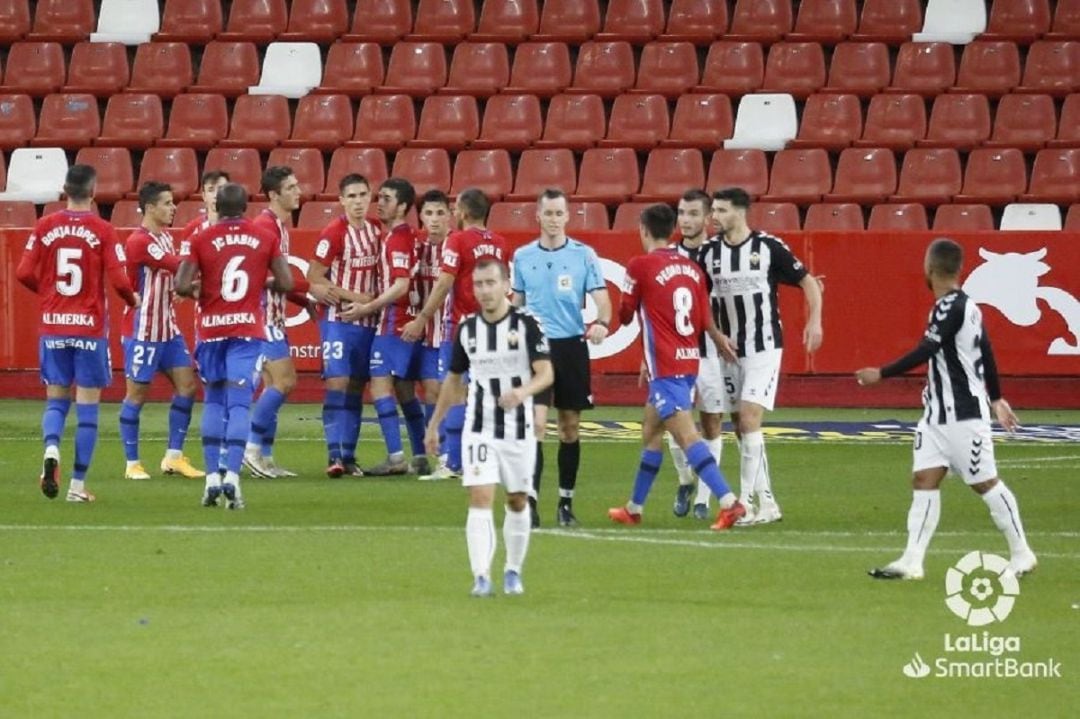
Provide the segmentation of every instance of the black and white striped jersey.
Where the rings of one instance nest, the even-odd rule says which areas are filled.
[[[981,311],[977,304],[959,288],[939,298],[930,312],[927,328],[918,347],[906,356],[881,369],[883,379],[900,374],[929,361],[927,384],[923,391],[924,419],[929,423],[941,424],[974,419],[991,420],[990,401],[1001,397],[996,365],[990,343],[983,325]]]
[[[537,319],[526,310],[512,306],[507,314],[495,323],[488,322],[479,314],[471,314],[462,319],[454,341],[450,371],[459,374],[469,373],[469,381],[465,430],[490,438],[533,441],[533,401],[532,396],[513,410],[503,410],[496,401],[504,392],[528,383],[533,375],[532,362],[549,358],[548,342]]]
[[[684,245],[681,241],[672,245],[677,252],[691,261],[700,265],[699,258],[705,248],[708,244],[708,240],[695,248],[691,248]],[[703,333],[699,340],[699,349],[702,358],[706,358],[710,359],[719,357],[719,353],[714,342],[709,338],[707,334]],[[717,310],[718,304],[715,299],[710,298],[714,322],[718,322],[717,317]]]
[[[710,294],[715,320],[721,332],[729,337],[736,346],[740,358],[783,347],[777,292],[780,283],[798,285],[808,272],[783,241],[776,237],[754,229],[740,244],[731,245],[717,236],[700,248],[697,260],[711,281]]]

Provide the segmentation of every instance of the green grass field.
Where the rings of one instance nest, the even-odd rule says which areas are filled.
[[[40,461],[39,402],[4,401],[0,408],[0,716],[7,717],[675,717],[679,716],[764,717],[1075,717],[1080,703],[1080,443],[999,442],[999,468],[1019,499],[1031,544],[1041,559],[1006,621],[984,629],[1021,638],[1020,661],[1060,661],[1061,679],[906,678],[900,670],[918,652],[923,659],[991,660],[986,654],[945,654],[942,637],[978,633],[945,608],[945,570],[971,549],[1008,554],[981,501],[954,478],[943,491],[943,513],[922,582],[874,582],[864,570],[899,556],[909,497],[910,447],[904,442],[778,441],[769,445],[774,486],[786,516],[780,524],[715,534],[698,521],[673,517],[674,472],[664,468],[640,528],[610,527],[604,510],[625,501],[638,460],[636,439],[586,439],[576,507],[582,529],[554,530],[555,444],[548,444],[544,530],[534,535],[525,572],[526,596],[472,600],[464,537],[465,493],[458,485],[401,479],[326,479],[317,407],[285,406],[277,460],[304,475],[294,480],[244,480],[245,512],[201,509],[202,482],[160,477],[144,483],[125,482],[114,404],[102,408],[102,436],[87,483],[99,501],[89,506],[43,499],[36,485]],[[143,459],[155,468],[164,448],[165,407],[157,405],[144,412]],[[777,412],[770,420],[912,418],[910,411],[802,411]],[[1021,413],[1022,422],[1080,424],[1080,413]],[[363,461],[377,460],[376,427],[364,426]],[[636,419],[640,410],[603,408],[589,419]],[[737,477],[737,455],[728,441],[723,465],[730,479]],[[201,458],[195,430],[187,454]],[[70,417],[63,466],[70,467]]]

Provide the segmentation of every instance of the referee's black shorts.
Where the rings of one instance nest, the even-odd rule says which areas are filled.
[[[560,339],[549,339],[550,354],[554,369],[554,385],[535,396],[534,403],[553,407],[558,409],[580,411],[593,408],[591,386],[590,358],[586,341],[582,336]]]

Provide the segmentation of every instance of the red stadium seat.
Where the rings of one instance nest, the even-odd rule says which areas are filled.
[[[74,149],[90,144],[100,134],[101,124],[96,97],[88,94],[53,94],[45,97],[39,117],[37,133],[30,145],[38,147],[62,147],[66,149]]]
[[[411,31],[413,25],[412,6],[411,0],[357,0],[350,32],[342,40],[393,44]]]
[[[301,205],[297,225],[298,229],[320,230],[343,214],[343,209],[339,201],[333,200],[326,201],[310,200]]]
[[[425,99],[421,113],[416,139],[407,143],[412,147],[440,147],[453,151],[463,150],[467,145],[479,136],[480,126],[479,112],[476,100],[472,95],[435,95]]]
[[[686,42],[656,42],[647,44],[643,49],[638,67],[637,83],[633,91],[661,94],[670,98],[676,98],[682,95],[698,84],[700,77],[696,51],[692,43]]]
[[[761,88],[764,78],[764,57],[761,45],[756,42],[735,42],[722,40],[712,44],[707,55],[700,85],[695,88],[695,92],[721,93],[731,95],[740,95],[756,91]]]
[[[542,139],[534,144],[538,147],[567,147],[574,150],[583,150],[594,146],[605,136],[606,122],[603,103],[599,95],[556,95],[550,102]]]
[[[961,192],[954,197],[954,202],[963,203],[978,203],[1001,206],[1013,202],[1027,190],[1027,175],[1025,159],[1021,151],[1015,148],[983,148],[971,152],[966,163],[963,186]]]
[[[290,134],[292,121],[287,98],[279,95],[242,95],[237,99],[233,109],[228,137],[219,143],[220,147],[234,148],[247,147],[259,150],[269,150],[287,140]]]
[[[611,113],[606,139],[598,143],[602,147],[630,147],[641,150],[651,149],[668,136],[670,128],[667,102],[663,96],[656,94],[650,95],[624,94],[616,98]]]
[[[917,141],[925,137],[927,126],[924,99],[917,95],[880,94],[873,97],[870,102],[862,138],[853,144],[857,147],[885,147],[896,150],[906,149],[914,146]]]
[[[845,42],[837,45],[834,50],[829,69],[828,81],[824,91],[850,93],[864,97],[873,96],[889,85],[891,76],[888,48],[884,43]]]
[[[759,149],[723,149],[713,153],[709,168],[706,187],[712,190],[729,187],[741,187],[754,199],[766,193],[768,187],[769,175],[765,152]]]
[[[669,137],[659,144],[664,147],[695,147],[702,150],[712,150],[722,147],[723,141],[731,137],[734,124],[731,102],[727,95],[719,94],[685,94],[680,96],[676,104]]]
[[[177,42],[204,45],[224,29],[224,20],[222,3],[218,0],[166,0],[162,16],[160,31],[153,38],[154,42]]]
[[[984,204],[951,204],[938,207],[935,214],[932,229],[936,231],[957,232],[982,231],[990,231],[995,230],[992,213],[990,207]]]
[[[75,163],[93,166],[97,173],[94,193],[96,201],[103,203],[109,203],[119,200],[135,190],[131,152],[126,148],[84,147],[76,154]]]
[[[898,45],[909,40],[913,34],[920,31],[923,23],[922,4],[919,0],[864,0],[857,32],[852,36],[852,40],[882,42],[892,45]]]
[[[474,4],[472,0],[419,0],[413,32],[407,39],[419,42],[435,42],[451,44],[459,42],[475,29],[476,21]]]
[[[1,0],[0,5],[0,43],[7,45],[22,39],[29,33],[31,26],[31,18],[29,8],[29,2],[25,0]]]
[[[513,173],[509,153],[503,149],[469,150],[458,153],[455,159],[450,194],[456,196],[465,189],[472,187],[480,189],[491,202],[497,202],[510,193],[513,185]]]
[[[122,93],[111,96],[107,105],[100,135],[95,142],[96,145],[108,147],[124,147],[132,149],[146,149],[163,137],[165,131],[163,110],[161,100],[157,95],[148,94]]]
[[[125,46],[119,43],[105,42],[80,42],[73,49],[69,66],[67,83],[62,90],[68,93],[88,93],[98,96],[107,97],[118,92],[129,84],[130,74]]]
[[[612,231],[629,232],[637,232],[640,226],[640,216],[642,211],[654,203],[642,202],[624,202],[619,205],[616,211],[615,218],[612,227]]]
[[[255,46],[252,42],[215,40],[206,45],[199,70],[197,82],[191,87],[192,91],[202,93],[218,93],[231,98],[247,93],[248,88],[258,84],[260,76],[260,68],[258,54]]]
[[[1074,204],[1069,207],[1063,226],[1063,230],[1071,232],[1076,232],[1080,231],[1080,204]]]
[[[907,42],[901,46],[896,60],[892,85],[888,88],[888,92],[907,93],[915,93],[927,96],[937,95],[954,85],[956,75],[955,62],[952,46],[943,42]]]
[[[1,94],[0,99],[0,149],[9,150],[25,147],[36,133],[37,121],[32,101],[29,95],[21,94]]]
[[[909,151],[905,154],[897,191],[890,199],[893,203],[920,203],[928,205],[936,205],[950,202],[953,196],[959,194],[962,186],[962,173],[960,160],[957,150],[950,148],[920,148]]]
[[[532,94],[511,95],[495,95],[487,101],[479,138],[470,145],[475,149],[491,149],[499,147],[516,151],[524,149],[541,138],[543,131],[543,122],[539,98]]]
[[[665,21],[664,5],[662,0],[608,0],[602,33],[595,38],[600,41],[609,41],[622,40],[637,44],[643,44],[652,40],[663,32]]]
[[[174,199],[180,201],[197,192],[199,188],[199,170],[195,152],[191,147],[175,148],[160,148],[156,147],[146,150],[139,167],[139,176],[135,187],[140,186],[147,181],[152,180],[164,182],[172,186]]]
[[[135,228],[141,226],[143,217],[138,208],[138,200],[122,200],[113,204],[112,211],[109,220],[114,227],[121,228]],[[179,230],[181,226],[174,221],[174,231]]]
[[[989,147],[1013,147],[1028,151],[1038,150],[1054,139],[1057,126],[1057,120],[1053,99],[1048,95],[1026,94],[1010,94],[1002,97],[996,110],[992,135],[983,145]]]
[[[706,173],[702,154],[699,150],[683,148],[660,148],[649,153],[642,181],[641,191],[632,198],[636,201],[674,202],[689,188],[700,188],[705,186]]]
[[[1030,46],[1026,61],[1021,85],[1016,91],[1043,93],[1059,96],[1077,92],[1080,88],[1080,41],[1037,41]]]
[[[260,183],[263,170],[259,152],[252,148],[228,148],[218,147],[208,151],[203,167],[227,172],[231,182],[243,185],[251,196],[259,195],[260,189]]]
[[[795,149],[818,147],[837,151],[849,146],[861,136],[863,128],[860,100],[853,94],[817,94],[809,96],[805,104],[797,138],[786,146]]]
[[[389,176],[386,155],[383,150],[376,148],[340,148],[333,153],[327,173],[327,178],[324,192],[320,197],[324,199],[333,199],[339,196],[338,185],[342,178],[349,174],[359,174],[363,176],[370,182],[373,192]]]
[[[747,223],[752,228],[769,233],[775,233],[800,230],[799,210],[796,204],[789,202],[756,202],[751,205],[747,212]]]
[[[406,148],[397,152],[394,160],[392,176],[408,178],[414,186],[418,196],[431,189],[436,189],[449,193],[452,176],[450,158],[446,150],[438,148],[425,149],[415,148]]]
[[[793,19],[792,4],[789,0],[737,0],[734,7],[729,33],[725,36],[728,40],[761,42],[766,44],[778,41],[792,30]]]
[[[188,45],[180,42],[154,42],[140,45],[137,50],[133,64],[131,81],[126,91],[132,92],[156,94],[165,98],[171,98],[181,93],[188,87],[193,84],[194,78],[191,53]]]
[[[828,154],[823,148],[812,149],[785,149],[776,153],[773,162],[768,193],[760,199],[764,201],[778,203],[793,203],[804,205],[818,202],[832,187],[832,171]]]
[[[494,203],[491,208],[486,226],[497,232],[522,232],[535,233],[539,231],[539,224],[537,220],[537,206],[535,201],[507,201]]]
[[[1049,202],[1061,205],[1080,202],[1080,148],[1064,148],[1062,149],[1045,149],[1038,152],[1032,168],[1028,193],[1018,198],[1022,202]]]
[[[787,41],[808,42],[819,42],[829,44],[836,44],[856,32],[858,17],[855,0],[802,0],[798,5],[798,14],[795,22],[794,31],[787,36]]]
[[[314,147],[324,151],[334,150],[352,138],[354,127],[354,116],[352,106],[347,95],[310,95],[300,98],[294,119],[291,138],[282,144],[287,147]]]
[[[977,94],[945,94],[935,98],[926,138],[917,142],[919,147],[953,147],[964,150],[968,150],[979,145],[990,137],[991,125],[989,104],[985,95]]]
[[[539,12],[536,0],[490,0],[481,4],[481,9],[476,31],[467,38],[473,42],[496,42],[515,44],[523,42],[538,31],[539,23]]]
[[[600,42],[589,41],[583,44],[580,48],[574,75],[574,82],[566,92],[577,93],[597,94],[603,97],[613,97],[633,87],[635,80],[635,63],[631,45],[624,41]]]
[[[628,200],[631,195],[636,193],[640,186],[640,176],[636,154],[630,148],[594,148],[585,151],[581,161],[577,191],[573,196],[574,201],[585,202],[602,202],[606,204],[612,204]]]
[[[824,198],[826,202],[856,202],[866,204],[883,201],[896,191],[897,182],[896,161],[892,151],[885,148],[848,148],[841,152],[836,170],[833,191]]]
[[[446,84],[447,68],[443,45],[432,42],[399,42],[393,46],[384,85],[380,88],[376,88],[376,92],[384,94],[406,94],[414,96],[427,96]]]
[[[356,120],[353,139],[346,144],[351,147],[377,147],[383,149],[397,149],[416,137],[416,118],[412,99],[406,95],[374,95],[365,97],[361,100]]]
[[[228,132],[229,118],[225,98],[220,94],[196,94],[177,95],[172,105],[166,136],[156,144],[163,147],[190,147],[201,150],[206,150],[224,139]]]
[[[958,71],[955,87],[950,89],[951,92],[969,93],[980,93],[994,97],[1005,94],[1020,83],[1021,75],[1019,51],[1015,43],[1007,42],[975,41],[965,46]]]
[[[11,46],[7,54],[3,88],[0,86],[0,92],[18,94],[26,94],[36,97],[41,97],[59,91],[64,84],[65,74],[65,63],[62,48],[58,42],[18,42]]]
[[[986,32],[981,35],[981,39],[1006,40],[1029,43],[1048,32],[1051,26],[1051,14],[1048,0],[994,0],[991,6]]]
[[[660,39],[670,41],[689,41],[698,44],[708,44],[725,34],[729,24],[728,9],[726,0],[672,0],[670,7],[666,29]]]
[[[385,73],[381,49],[378,44],[370,42],[340,43],[331,44],[326,59],[322,83],[314,92],[329,94],[343,94],[355,97],[367,94],[383,83]]]
[[[544,0],[538,34],[532,38],[536,41],[546,42],[557,41],[578,44],[590,39],[600,30],[601,24],[600,10],[596,0]]]
[[[1057,0],[1051,32],[1046,35],[1045,40],[1075,40],[1080,39],[1080,0]]]
[[[172,227],[177,231],[183,228],[189,223],[197,217],[201,219],[205,218],[205,208],[201,199],[190,199],[176,202],[177,209],[173,219]]]
[[[926,208],[923,204],[911,203],[903,204],[877,204],[871,210],[867,230],[884,232],[891,231],[925,231],[929,228]]]
[[[33,228],[38,219],[35,204],[29,201],[0,201],[0,228]]]
[[[28,36],[29,40],[44,42],[60,42],[66,44],[71,44],[88,39],[95,26],[96,16],[93,0],[37,0],[32,32]]]
[[[532,93],[542,97],[550,97],[561,92],[572,83],[572,71],[568,46],[561,42],[531,42],[519,45],[515,52],[509,85],[503,92],[514,94]]]
[[[325,167],[322,150],[312,147],[292,147],[286,148],[280,147],[270,151],[266,167],[281,166],[287,166],[292,169],[299,182],[303,199],[309,199],[322,192],[325,182]]]
[[[349,30],[349,18],[346,0],[292,0],[286,32],[277,35],[279,40],[288,42],[309,41],[323,44],[331,43]]]
[[[513,192],[507,196],[507,200],[535,202],[540,192],[548,188],[557,188],[569,195],[573,195],[577,185],[577,173],[574,156],[571,150],[563,148],[550,150],[542,149],[526,150],[521,155],[518,165]]]
[[[218,41],[235,42],[251,42],[259,44],[267,44],[286,30],[288,22],[288,10],[285,0],[232,0],[225,32],[218,34]]]
[[[506,45],[502,43],[483,43],[469,42],[456,45],[451,63],[447,85],[439,92],[450,94],[466,94],[484,97],[494,95],[509,84],[510,66]]]
[[[826,81],[826,68],[822,46],[816,42],[780,42],[770,47],[761,90],[768,92],[786,92],[802,100],[824,86]]]
[[[808,208],[803,227],[803,231],[831,231],[835,232],[850,231],[861,231],[865,229],[863,216],[861,207],[854,203],[822,203],[812,205]]]
[[[1048,147],[1080,147],[1080,94],[1073,94],[1067,96],[1063,104],[1057,137],[1048,143]]]

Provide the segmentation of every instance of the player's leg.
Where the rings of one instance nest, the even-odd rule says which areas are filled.
[[[550,387],[535,395],[534,400],[534,430],[536,453],[536,458],[534,463],[531,486],[528,490],[528,501],[530,509],[531,528],[540,528],[541,522],[538,507],[538,502],[544,470],[544,460],[543,443],[545,438],[549,411],[552,401],[552,391]]]
[[[466,391],[464,386],[460,395],[448,410],[442,427],[446,434],[445,451],[447,458],[446,465],[448,478],[459,477],[462,469],[462,435],[465,423],[466,409]],[[440,381],[444,380],[449,370],[453,344],[449,341],[445,341],[439,347],[439,369]]]
[[[141,464],[139,450],[140,415],[148,394],[155,367],[151,361],[158,350],[156,343],[143,342],[126,337],[122,342],[126,388],[125,396],[121,404],[118,420],[120,438],[124,449],[126,463],[125,478],[135,480],[147,480],[151,477]]]
[[[698,477],[707,484],[712,493],[717,497],[720,509],[711,528],[715,530],[721,530],[729,528],[740,518],[745,515],[745,509],[730,489],[706,442],[702,439],[695,426],[689,412],[675,412],[665,420],[665,426],[675,437],[677,442],[683,447],[688,460]]]
[[[408,360],[395,382],[395,393],[402,410],[402,414],[409,439],[412,458],[410,462],[410,471],[419,475],[428,475],[431,471],[431,466],[426,455],[423,441],[426,428],[424,407],[416,393],[416,383],[420,378],[420,371],[423,358],[423,348],[420,342],[402,343],[409,348],[406,351]]]
[[[346,472],[344,460],[346,399],[348,395],[350,380],[348,376],[336,376],[326,376],[324,380],[325,391],[322,412],[323,426],[328,455],[327,475],[332,478],[342,477]]]
[[[702,436],[717,465],[720,466],[722,455],[722,413],[703,410],[699,414]],[[707,484],[703,480],[697,479],[697,489],[693,504],[695,518],[704,519],[708,518],[709,506],[712,494]],[[715,404],[706,404],[704,406],[719,407]]]
[[[224,354],[226,341],[199,342],[196,347],[195,357],[200,378],[204,384],[203,409],[200,430],[206,472],[204,493],[201,502],[204,507],[217,506],[221,490],[223,472],[219,471],[222,464],[225,438],[226,369]]]
[[[422,427],[425,431],[434,412],[440,388],[438,366],[438,349],[429,347],[420,347],[421,358],[419,375],[424,398],[422,406],[423,412]],[[419,477],[429,477],[442,463],[442,453],[441,449],[438,457],[425,457],[421,460],[416,460],[416,470]],[[440,449],[445,443],[445,435],[440,431]]]
[[[729,411],[724,373],[724,362],[720,357],[704,358],[700,363],[698,379],[696,383],[698,408],[702,435],[718,466],[721,462],[722,452],[722,428],[723,412]],[[703,520],[708,519],[711,491],[706,483],[698,478],[696,495],[694,499],[694,517]]]
[[[579,337],[556,342],[557,349],[553,349],[553,359],[560,368],[556,373],[552,390],[554,406],[558,409],[559,448],[558,457],[559,483],[559,500],[557,512],[557,520],[560,526],[575,526],[577,522],[572,510],[572,505],[580,463],[580,438],[579,433],[581,412],[593,408],[592,399],[590,361],[587,344],[584,339]]]
[[[60,445],[64,432],[67,417],[72,401],[72,386],[74,382],[74,348],[58,346],[64,339],[57,337],[40,337],[39,342],[39,363],[41,380],[46,386],[46,400],[41,422],[44,450],[39,486],[46,497],[52,499],[58,495],[60,482]]]
[[[72,476],[67,497],[68,502],[92,502],[96,497],[85,490],[84,482],[97,444],[101,389],[109,385],[112,378],[107,339],[95,338],[83,348],[77,350],[75,355],[76,415],[78,424],[75,436],[75,453]]]
[[[226,387],[225,443],[227,450],[226,471],[221,488],[228,509],[238,510],[245,507],[240,484],[240,471],[244,461],[245,441],[251,425],[250,413],[253,395],[250,379],[259,361],[260,349],[257,342],[240,340],[228,340],[229,345],[226,354]]]
[[[559,526],[572,527],[578,524],[573,512],[572,505],[580,462],[580,411],[572,409],[558,409],[559,448],[558,455],[559,485],[559,500],[557,510],[557,521]]]
[[[160,464],[161,471],[167,474],[178,474],[186,478],[195,479],[204,477],[205,473],[195,468],[183,452],[191,421],[197,387],[196,379],[190,354],[182,337],[178,336],[165,345],[161,368],[172,384],[174,392],[170,405],[168,419],[168,442],[165,455]]]
[[[781,520],[782,515],[773,494],[762,426],[765,412],[773,410],[778,383],[782,354],[782,350],[771,350],[742,360],[743,373],[739,407],[739,424],[741,463],[740,480],[751,484],[754,497],[757,503],[754,524],[764,524]],[[740,493],[745,491],[741,486]]]
[[[662,460],[662,435],[663,423],[660,415],[653,403],[653,390],[654,381],[650,385],[650,401],[645,404],[642,425],[642,438],[643,446],[630,499],[624,506],[608,509],[608,517],[617,523],[632,525],[640,523],[644,505],[661,466]]]
[[[273,455],[273,445],[276,438],[278,413],[286,398],[296,385],[297,379],[295,367],[290,354],[288,343],[281,330],[271,327],[267,329],[269,339],[263,343],[263,360],[262,369],[264,389],[250,413],[252,422],[245,451],[244,463],[255,475],[264,477],[295,476],[295,473],[277,467]]]
[[[677,517],[685,517],[690,513],[691,500],[697,480],[690,468],[684,453],[670,433],[665,433],[666,442],[676,472],[678,484],[675,499],[673,503],[673,514]]]
[[[286,356],[281,360],[267,363],[267,369],[270,375],[271,387],[275,393],[274,398],[269,404],[270,415],[266,424],[267,430],[262,434],[261,450],[264,466],[271,471],[275,477],[295,477],[296,473],[277,465],[273,449],[278,429],[280,408],[294,388],[297,382],[297,375],[294,362],[288,352],[288,346],[285,342]]]
[[[371,348],[374,337],[374,329],[369,327],[357,327],[355,331],[355,345],[347,348],[350,358],[350,380],[345,400],[342,435],[342,458],[347,472],[355,477],[363,474],[357,463],[356,454],[362,420],[363,395],[370,378],[370,366]]]
[[[469,504],[466,525],[466,538],[469,560],[474,582],[471,594],[475,597],[484,597],[492,595],[491,566],[497,543],[493,511],[494,496],[499,477],[497,459],[487,440],[471,433],[463,439],[464,472],[462,481],[469,493]]]
[[[508,595],[519,595],[524,593],[522,578],[524,564],[528,550],[531,531],[531,519],[528,500],[528,492],[531,487],[532,479],[529,469],[535,464],[535,444],[531,439],[516,441],[505,440],[490,443],[496,453],[501,481],[506,491],[506,504],[503,529],[503,536],[506,549],[506,561],[504,569],[504,593]]]
[[[405,474],[408,470],[408,465],[405,459],[401,437],[401,426],[395,399],[395,365],[403,348],[396,337],[385,335],[377,335],[373,344],[371,366],[371,393],[388,457],[382,463],[364,470],[365,475],[380,476]],[[403,373],[399,370],[397,377]]]

